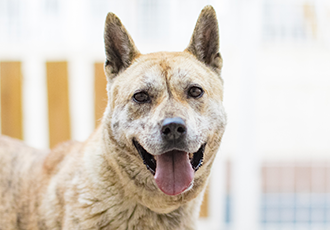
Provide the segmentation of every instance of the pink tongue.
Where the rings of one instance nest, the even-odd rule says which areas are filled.
[[[190,163],[188,154],[186,152],[178,151],[171,151],[161,155],[157,157],[157,163],[155,177],[154,177],[157,185],[165,194],[170,195],[176,195],[181,193],[187,189],[190,185],[193,179],[194,171]]]

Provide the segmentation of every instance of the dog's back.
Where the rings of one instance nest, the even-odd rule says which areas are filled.
[[[0,230],[23,229],[41,229],[43,224],[38,214],[41,211],[40,206],[40,198],[47,188],[50,182],[50,178],[59,172],[59,166],[64,162],[65,156],[71,154],[70,147],[75,146],[73,142],[64,143],[57,147],[52,151],[46,150],[39,150],[28,146],[18,140],[5,136],[0,136]]]
[[[32,199],[35,196],[29,196],[30,194],[34,194],[38,192],[38,188],[36,183],[37,179],[37,172],[40,172],[41,168],[41,164],[37,164],[45,157],[46,152],[31,148],[19,141],[2,135],[0,138],[0,211],[0,229],[3,230],[19,228],[20,224],[27,224],[27,220],[24,219],[24,213],[28,212],[31,213],[35,212],[36,205]],[[20,212],[16,213],[18,209]]]

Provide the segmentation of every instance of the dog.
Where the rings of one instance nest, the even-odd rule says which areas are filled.
[[[43,151],[32,148],[17,140],[4,136],[0,138],[0,230],[92,229],[115,230],[162,230],[195,229],[200,207],[213,162],[219,147],[226,126],[226,116],[223,106],[223,81],[220,75],[222,66],[222,58],[219,52],[219,39],[218,24],[215,11],[211,6],[206,6],[201,12],[192,35],[189,45],[183,52],[162,52],[147,54],[140,54],[131,37],[115,14],[109,13],[106,18],[104,36],[106,59],[104,67],[107,79],[108,103],[100,125],[85,142],[70,141],[60,144],[52,150]]]

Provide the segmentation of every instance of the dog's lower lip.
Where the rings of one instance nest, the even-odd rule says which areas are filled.
[[[155,175],[157,162],[157,156],[153,155],[149,153],[140,145],[136,139],[133,139],[133,145],[134,145],[147,168],[153,175]],[[204,144],[202,144],[198,151],[194,153],[186,153],[190,155],[189,156],[190,162],[192,167],[195,172],[203,165],[204,152],[206,144],[205,142]],[[177,150],[180,151],[182,150]]]

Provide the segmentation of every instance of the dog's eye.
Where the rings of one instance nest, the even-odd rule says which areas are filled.
[[[150,95],[149,97],[148,93],[144,92],[137,92],[139,93],[135,93],[133,96],[134,101],[138,103],[145,103],[150,102]]]
[[[202,96],[204,92],[202,88],[195,86],[193,86],[189,88],[188,92],[188,96],[195,98],[198,98]]]

